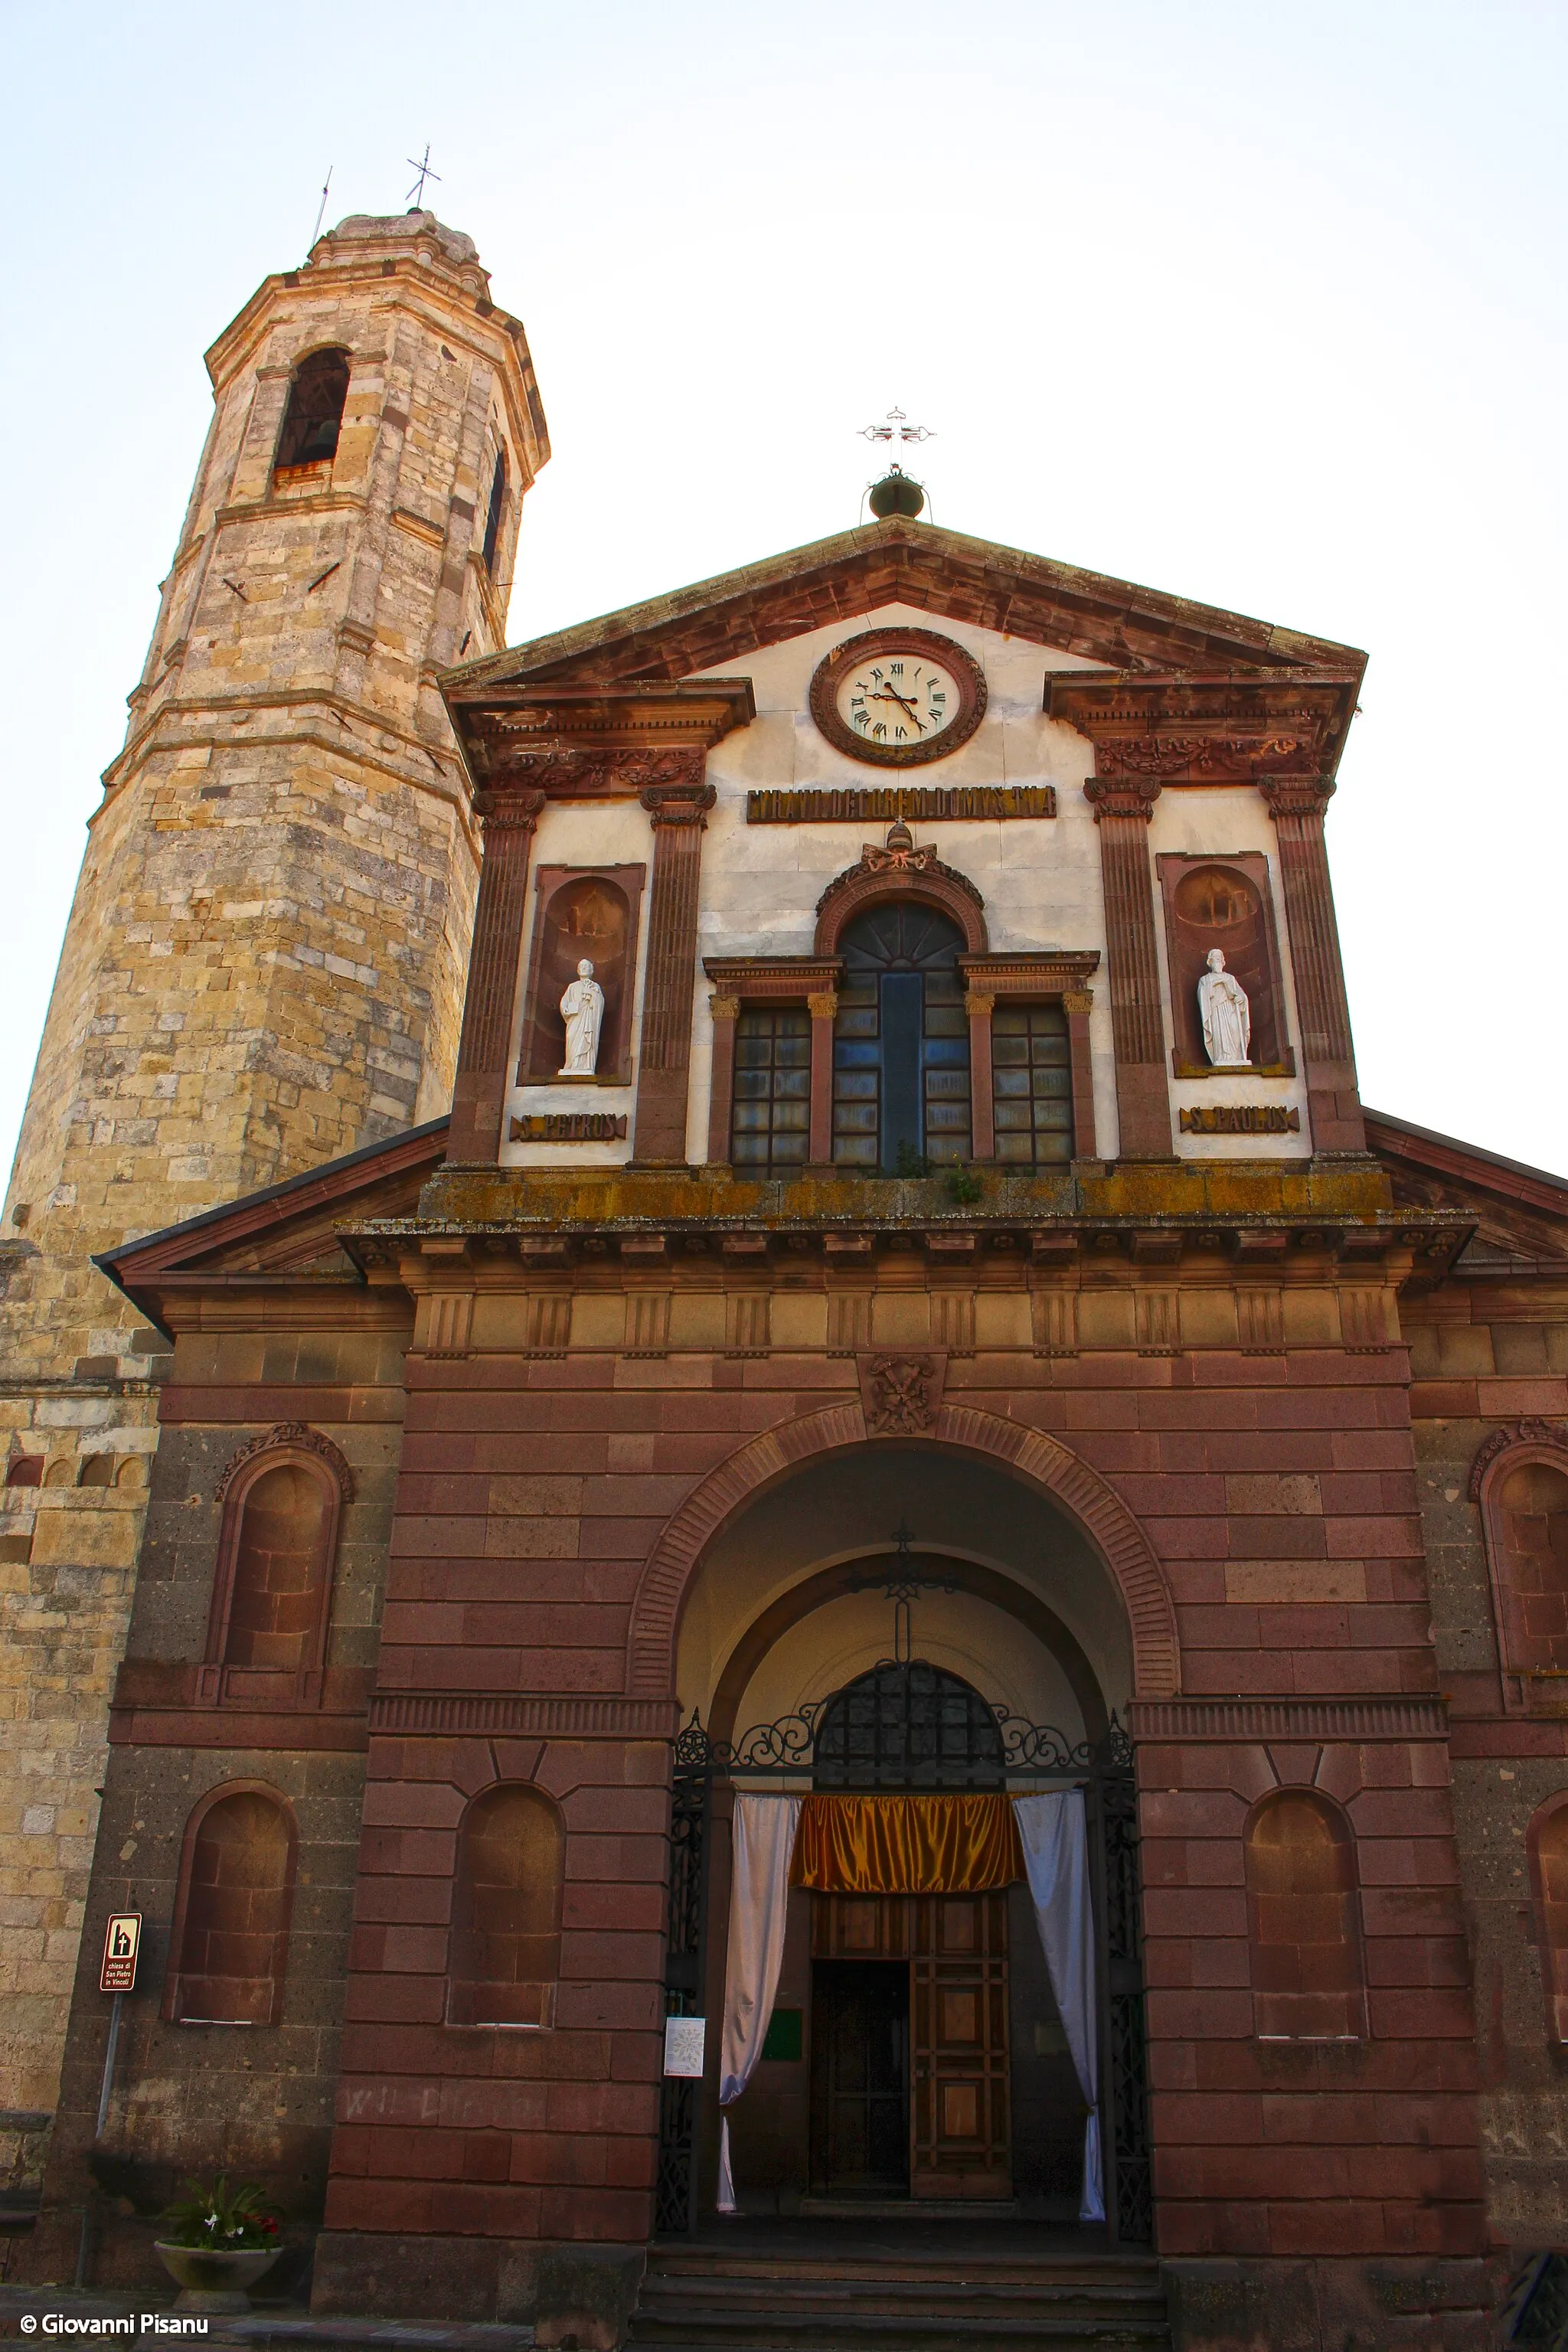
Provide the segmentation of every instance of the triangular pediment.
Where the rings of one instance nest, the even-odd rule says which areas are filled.
[[[361,1283],[361,1269],[340,1244],[337,1229],[345,1223],[416,1215],[422,1188],[445,1158],[449,1120],[444,1118],[365,1147],[316,1169],[121,1245],[93,1261],[151,1319],[163,1324],[162,1304],[189,1285],[242,1284],[254,1278]]]
[[[1366,659],[1357,649],[916,520],[890,520],[813,543],[514,647],[446,673],[441,682],[449,701],[478,699],[509,688],[583,688],[639,679],[671,681],[721,670],[765,646],[895,604],[1033,642],[1110,670],[1138,674],[1326,671],[1358,681]]]
[[[1544,1260],[1568,1262],[1568,1180],[1370,1109],[1365,1112],[1368,1144],[1388,1171],[1395,1208],[1438,1212],[1473,1223],[1473,1236],[1463,1255],[1467,1267],[1495,1266],[1500,1275],[1510,1265],[1530,1266]]]

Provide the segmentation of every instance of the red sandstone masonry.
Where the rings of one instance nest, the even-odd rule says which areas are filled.
[[[1151,2043],[1162,2240],[1165,2251],[1428,2252],[1479,2243],[1468,2015],[1440,1742],[1315,1739],[1264,1745],[1184,1739],[1141,1750]],[[658,2087],[665,1811],[663,1750],[614,1741],[520,1743],[376,1738],[372,1746],[355,1956],[388,1958],[351,1990],[331,2225],[641,2238],[647,2227]],[[973,1437],[997,1424],[1048,1465],[1065,1444],[1087,1496],[1104,1488],[1168,1584],[1188,1693],[1368,1694],[1433,1689],[1401,1360],[1317,1354],[1286,1358],[1091,1356],[1038,1366],[983,1358],[950,1367],[951,1427]],[[732,1466],[754,1444],[781,1475],[826,1414],[837,1444],[860,1443],[854,1367],[791,1358],[742,1382],[708,1358],[632,1365],[608,1355],[546,1366],[500,1359],[411,1365],[400,1508],[383,1633],[381,1688],[616,1692],[626,1686],[627,1622],[650,1560],[706,1480],[714,1486],[694,1547],[753,1488]],[[1352,1810],[1374,2040],[1354,2048],[1267,2045],[1254,2040],[1240,1832],[1249,1803],[1281,1775],[1310,1770]],[[558,2031],[513,2037],[443,2026],[443,1934],[457,1819],[499,1766],[538,1773],[566,1810],[567,1884]],[[1367,1600],[1276,1603],[1227,1601],[1226,1566],[1252,1561],[1359,1567]],[[1316,1476],[1316,1509],[1236,1509],[1226,1479]]]

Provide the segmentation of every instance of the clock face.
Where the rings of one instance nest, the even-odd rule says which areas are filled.
[[[841,646],[820,664],[812,680],[810,701],[814,718],[825,736],[847,755],[880,766],[907,766],[945,757],[969,740],[984,717],[987,696],[984,674],[969,655],[951,639],[920,629],[890,628],[866,632]]]
[[[933,658],[910,650],[869,656],[852,666],[838,685],[835,704],[843,725],[860,740],[880,747],[933,744],[960,717],[963,697],[952,670]]]

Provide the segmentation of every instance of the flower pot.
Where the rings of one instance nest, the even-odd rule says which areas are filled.
[[[156,2250],[168,2272],[182,2290],[174,2308],[178,2311],[208,2314],[243,2313],[250,2308],[247,2290],[258,2282],[279,2256],[279,2246],[244,2250],[182,2246],[156,2242]]]

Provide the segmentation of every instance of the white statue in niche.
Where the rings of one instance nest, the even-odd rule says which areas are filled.
[[[565,1060],[558,1075],[563,1077],[592,1078],[596,1073],[596,1063],[605,1001],[604,992],[594,977],[595,964],[585,957],[576,964],[577,976],[564,991],[559,1008],[565,1023]]]
[[[1207,952],[1207,969],[1197,986],[1204,1042],[1211,1064],[1217,1067],[1250,1067],[1250,1008],[1247,993],[1233,973],[1226,970],[1224,951],[1216,948]]]

